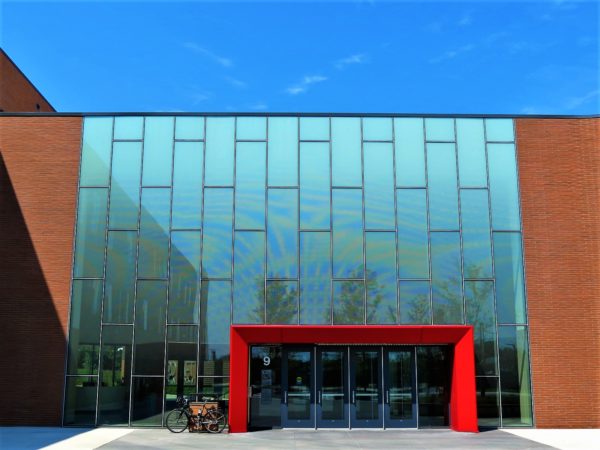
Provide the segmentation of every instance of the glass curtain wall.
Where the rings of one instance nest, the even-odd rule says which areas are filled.
[[[64,421],[65,425],[116,425],[159,426],[178,394],[201,392],[227,399],[229,388],[229,324],[474,324],[479,424],[491,426],[532,426],[528,331],[515,142],[512,119],[495,118],[190,116],[114,117],[86,117],[84,123],[74,260]]]

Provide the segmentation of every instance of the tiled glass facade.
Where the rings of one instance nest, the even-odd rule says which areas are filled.
[[[227,396],[229,380],[229,324],[473,324],[475,328],[478,410],[481,425],[500,426],[532,425],[528,335],[515,145],[512,119],[485,118],[217,116],[85,117],[74,260],[64,425],[162,425],[162,413],[172,408],[176,394],[202,392]]]

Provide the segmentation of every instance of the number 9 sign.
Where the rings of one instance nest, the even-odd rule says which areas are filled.
[[[263,362],[264,366],[269,366],[271,361],[270,357],[268,356],[264,356],[263,358]]]

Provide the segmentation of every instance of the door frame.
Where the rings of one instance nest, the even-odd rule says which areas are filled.
[[[386,428],[418,428],[418,403],[417,380],[416,346],[411,346],[392,345],[383,347],[383,373],[384,379],[383,383],[384,405],[384,423]],[[389,392],[390,388],[389,383],[391,378],[390,374],[389,355],[389,351],[405,351],[410,352],[411,356],[410,361],[411,387],[411,403],[412,419],[392,419],[391,417]]]
[[[282,345],[281,390],[282,390],[281,413],[281,427],[296,428],[315,428],[315,366],[316,365],[314,347],[313,345],[302,345],[298,346],[292,345]],[[295,351],[307,351],[310,355],[310,361],[309,378],[310,382],[309,397],[309,407],[310,415],[309,419],[301,420],[288,419],[289,388],[288,379],[289,368],[288,361],[288,354]]]
[[[351,398],[350,401],[350,428],[383,428],[384,424],[383,391],[384,387],[383,374],[383,355],[382,346],[349,346],[349,359],[350,363],[349,372],[349,385]],[[357,371],[357,362],[355,357],[356,353],[361,351],[376,351],[378,356],[376,361],[377,371],[377,383],[378,387],[377,398],[377,413],[378,419],[356,419],[357,414],[356,399],[357,395],[356,391],[357,383],[356,379]]]
[[[347,345],[315,345],[316,353],[316,363],[315,367],[316,375],[316,393],[317,397],[316,406],[316,428],[349,428],[349,380],[348,376],[349,370],[349,353]],[[340,420],[322,420],[322,360],[321,356],[323,351],[329,351],[331,350],[339,350],[343,351],[342,364],[343,368],[342,372],[343,386],[344,418]]]

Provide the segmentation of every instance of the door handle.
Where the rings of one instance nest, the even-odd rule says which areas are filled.
[[[288,398],[288,392],[286,391],[284,391],[284,404],[286,404],[287,406],[288,400],[287,402]]]
[[[386,403],[389,404],[390,404],[389,394],[389,390],[386,390]]]
[[[355,390],[352,390],[352,404],[355,404]]]
[[[322,404],[322,401],[321,390],[318,390],[318,404]]]

